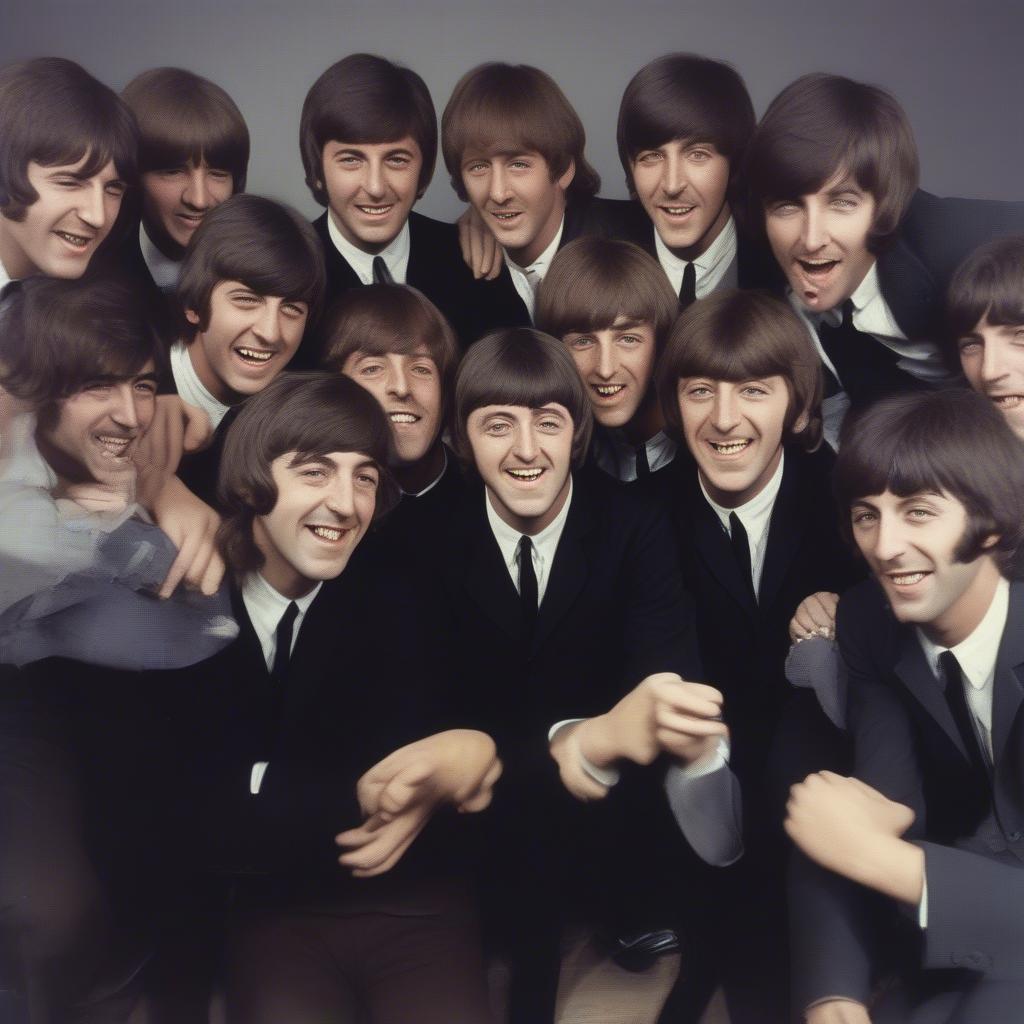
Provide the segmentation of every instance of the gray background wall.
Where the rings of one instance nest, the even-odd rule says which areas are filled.
[[[587,131],[589,156],[603,176],[605,196],[627,194],[614,146],[615,117],[622,90],[633,73],[649,59],[671,50],[689,50],[731,61],[745,77],[759,115],[778,90],[801,73],[826,69],[878,84],[893,91],[908,110],[921,149],[923,186],[939,194],[1024,199],[1024,4],[1019,0],[968,2],[905,0],[721,0],[699,4],[686,0],[517,0],[486,6],[464,0],[347,0],[279,0],[258,2],[179,0],[3,0],[0,61],[53,54],[73,58],[118,90],[140,70],[163,64],[183,66],[217,81],[235,98],[249,124],[254,142],[248,189],[287,200],[311,216],[318,209],[305,190],[297,144],[299,111],[307,88],[328,64],[351,52],[370,51],[412,66],[425,78],[440,112],[460,74],[482,60],[497,59],[536,64],[554,75],[580,113]],[[449,220],[460,208],[441,165],[419,209]]]

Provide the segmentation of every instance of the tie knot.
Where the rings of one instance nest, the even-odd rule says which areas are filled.
[[[373,282],[377,284],[390,284],[395,281],[383,257],[379,256],[374,256],[372,263],[372,270]]]
[[[939,664],[941,673],[945,683],[954,682],[960,683],[962,679],[962,672],[958,661],[954,653],[950,650],[944,650],[939,657]]]
[[[519,544],[518,556],[520,560],[528,556],[532,556],[533,545],[530,537],[526,535],[522,535]]]

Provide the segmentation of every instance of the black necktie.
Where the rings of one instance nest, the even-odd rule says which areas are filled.
[[[643,479],[650,475],[651,470],[647,451],[646,444],[642,444],[637,447],[635,452],[636,462],[636,473],[637,479]]]
[[[680,311],[684,310],[696,300],[696,271],[694,262],[688,262],[685,267],[679,291],[679,301]]]
[[[519,579],[519,586],[522,610],[522,620],[523,634],[526,639],[532,637],[537,615],[538,603],[538,585],[532,557],[533,547],[532,542],[528,536],[523,535],[520,541],[518,551]]]
[[[835,369],[838,380],[826,372],[826,398],[844,390],[854,406],[862,406],[892,392],[911,389],[916,386],[914,380],[897,367],[899,356],[871,335],[857,329],[853,323],[854,304],[849,298],[843,305],[841,323],[837,326],[829,323],[823,318],[819,323],[817,331],[822,347]]]
[[[940,655],[939,661],[944,684],[945,698],[971,764],[985,779],[989,779],[989,760],[982,748],[973,721],[973,717],[967,704],[963,676],[955,654],[947,650]]]
[[[298,606],[293,600],[288,605],[279,622],[276,630],[275,651],[271,673],[273,680],[280,686],[286,678],[290,659],[293,636],[294,623],[298,613]]]
[[[748,594],[756,603],[756,595],[753,585],[750,549],[747,534],[737,514],[733,512],[729,515],[731,545],[738,565],[741,579],[745,582]]]
[[[388,268],[384,259],[380,256],[374,256],[372,263],[372,269],[373,283],[378,284],[390,284],[394,283],[394,279]]]

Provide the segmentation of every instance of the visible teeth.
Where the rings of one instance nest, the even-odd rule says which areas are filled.
[[[497,212],[493,214],[497,219],[505,221],[509,221],[513,219],[519,215],[518,211],[514,212],[497,213]]]
[[[264,363],[270,360],[274,353],[269,351],[239,347],[236,350],[243,358],[258,362]]]
[[[323,539],[330,541],[335,541],[340,540],[343,531],[338,529],[320,525],[311,527],[312,532]]]
[[[693,206],[689,206],[687,207],[663,207],[669,215],[684,215],[696,208]]]
[[[543,468],[532,468],[530,469],[509,469],[508,471],[514,478],[525,480],[533,480],[539,477],[544,472]]]
[[[388,204],[379,206],[361,205],[358,207],[362,212],[373,215],[383,215],[390,211],[394,204]]]
[[[625,389],[626,385],[622,384],[614,384],[610,385],[594,385],[594,389],[602,396],[609,397],[619,393],[620,392]]]
[[[419,417],[410,413],[398,412],[392,412],[388,414],[391,422],[395,423],[412,424],[419,421]]]
[[[908,586],[913,585],[919,582],[925,577],[926,573],[922,572],[914,572],[916,573],[899,574],[890,574],[890,578],[895,585],[902,586]]]
[[[64,231],[57,231],[56,233],[71,244],[79,247],[83,247],[89,243],[89,237],[72,234]]]
[[[1024,400],[1024,396],[1018,395],[1001,395],[997,396],[992,396],[992,401],[999,407],[1003,409],[1010,409],[1015,408]]]
[[[740,441],[720,443],[722,442],[709,442],[716,451],[723,454],[731,454],[744,450],[750,443],[749,439]]]
[[[114,455],[123,455],[126,451],[132,439],[125,437],[105,435],[97,435],[96,439],[99,444],[109,452]]]
[[[838,261],[833,259],[801,259],[797,261],[807,270],[812,271],[821,270],[835,265]]]

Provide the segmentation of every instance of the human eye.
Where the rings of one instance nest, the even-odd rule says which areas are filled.
[[[387,160],[388,164],[394,168],[399,169],[407,167],[412,162],[409,156],[405,154],[391,154]]]
[[[236,292],[231,295],[232,302],[238,306],[245,308],[250,308],[256,306],[262,301],[261,297],[251,292]]]
[[[967,336],[958,340],[958,349],[961,356],[968,354],[973,355],[980,351],[982,347],[980,339],[976,337]],[[1020,340],[1024,343],[1024,331],[1022,331]]]
[[[358,372],[360,376],[371,377],[380,374],[383,370],[383,364],[379,362],[365,362],[359,365]]]
[[[527,158],[521,157],[517,157],[509,163],[509,167],[518,170],[529,170],[532,166],[532,162]]]
[[[149,397],[155,397],[156,391],[156,386],[155,382],[148,380],[144,381],[137,381],[135,384],[135,390],[140,394]]]
[[[695,384],[688,387],[685,391],[686,397],[696,400],[706,399],[712,396],[712,389],[705,384]]]
[[[495,437],[501,437],[506,435],[511,431],[511,426],[507,421],[495,420],[487,424],[484,431],[489,435]]]
[[[426,378],[433,377],[435,373],[435,367],[430,363],[418,363],[413,366],[411,371],[417,375]]]
[[[211,168],[208,172],[211,177],[222,182],[232,178],[232,173],[228,170],[216,168]]]
[[[836,197],[832,201],[832,207],[837,210],[843,212],[850,212],[856,209],[860,206],[860,201],[859,197],[851,193],[847,193]]]
[[[777,217],[786,217],[791,216],[799,212],[800,207],[797,202],[790,200],[784,200],[769,204],[767,211],[769,215]]]
[[[282,305],[282,310],[290,317],[294,319],[306,317],[308,310],[305,304],[288,302]]]
[[[664,157],[660,151],[655,150],[653,151],[642,151],[636,158],[636,163],[647,165],[655,164]]]
[[[123,181],[118,180],[109,182],[104,187],[104,191],[110,196],[114,198],[122,198],[128,188]]]
[[[1024,345],[1024,325],[1015,327],[1012,340],[1015,345]]]
[[[112,389],[112,382],[99,380],[89,382],[84,386],[83,390],[94,396],[100,396],[108,394]]]
[[[366,469],[359,472],[356,477],[357,483],[367,488],[377,488],[379,481],[378,476],[376,472],[371,470]]]
[[[770,393],[764,385],[756,383],[752,383],[744,386],[741,393],[745,396],[757,398],[766,396]]]
[[[851,512],[851,520],[854,527],[865,527],[874,523],[877,517],[873,511],[865,508],[854,508]]]
[[[298,468],[298,474],[301,478],[311,482],[318,482],[326,479],[327,473],[323,466],[316,464],[307,464]]]
[[[923,522],[931,519],[935,517],[934,510],[926,506],[920,505],[916,505],[908,508],[906,512],[907,518],[916,522]]]
[[[485,171],[488,165],[483,161],[477,160],[473,160],[464,165],[464,173],[477,175]]]
[[[586,335],[580,335],[569,338],[569,345],[574,349],[580,350],[591,347],[596,343],[593,337]]]
[[[644,342],[641,337],[634,334],[625,334],[620,336],[618,340],[619,344],[628,347],[635,347],[640,345]]]
[[[711,159],[712,155],[707,149],[701,148],[691,150],[687,152],[687,158],[694,162],[701,163]]]
[[[559,432],[562,428],[563,424],[560,418],[554,417],[545,417],[538,421],[538,427],[546,433],[551,434]]]

